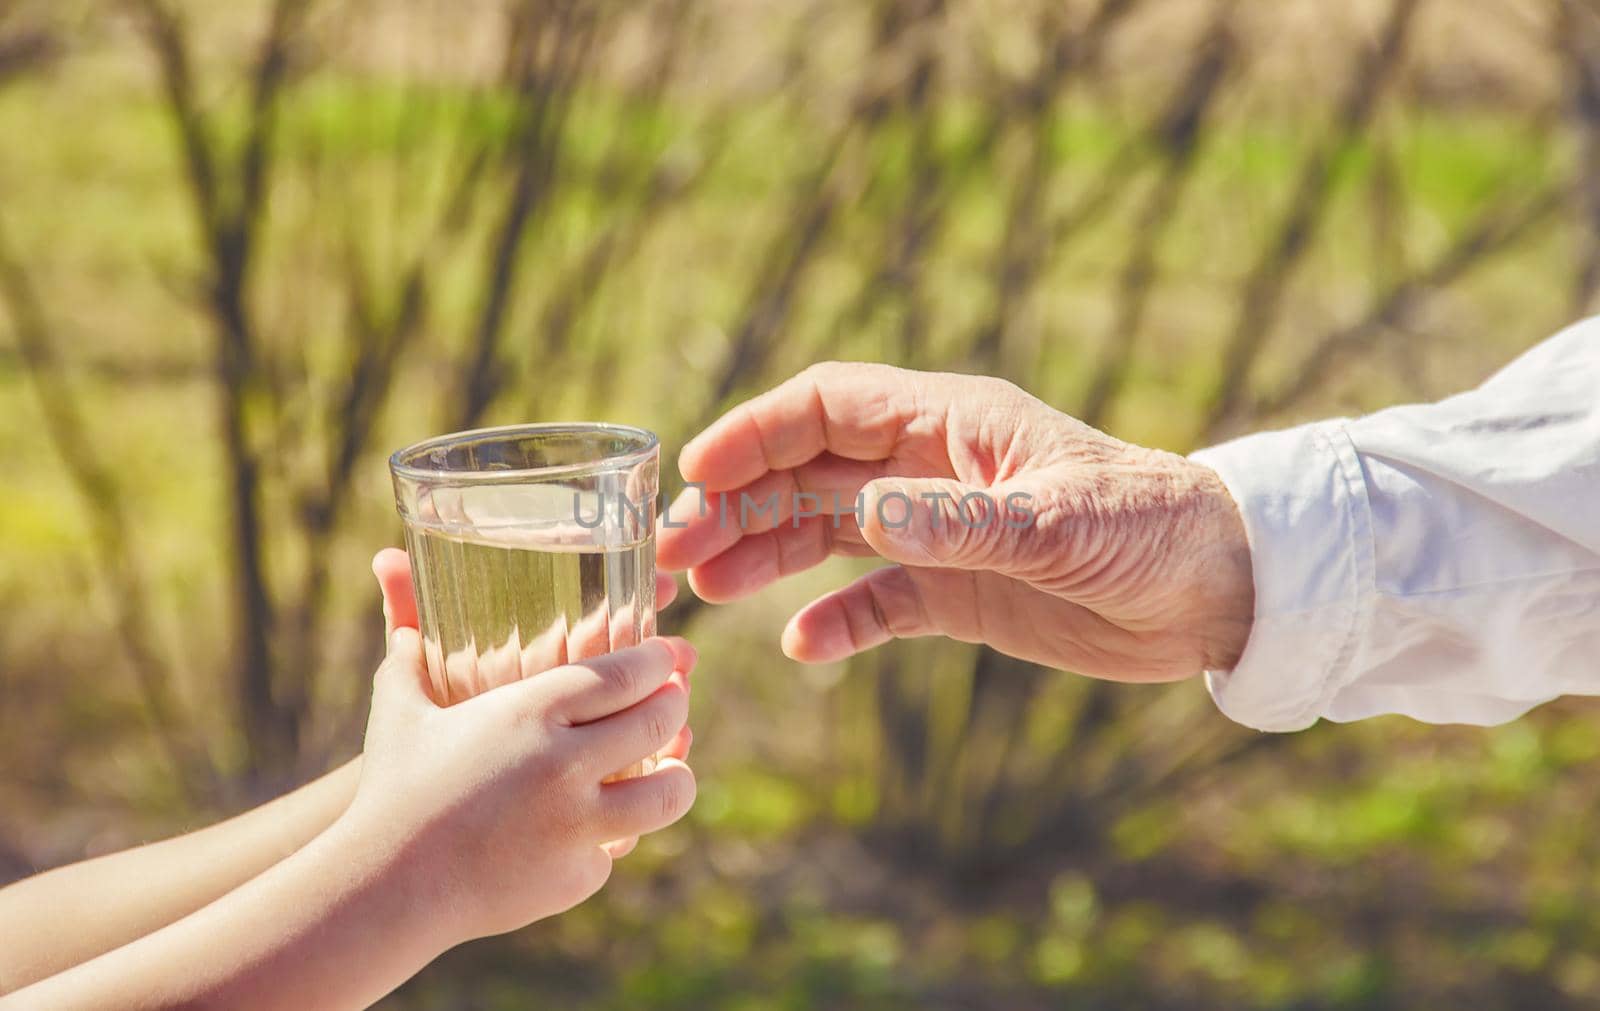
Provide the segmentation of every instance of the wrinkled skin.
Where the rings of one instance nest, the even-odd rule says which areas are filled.
[[[1104,678],[1142,682],[1170,681],[1235,664],[1248,638],[1254,604],[1250,554],[1238,510],[1216,473],[1183,457],[1122,442],[1057,411],[1008,382],[986,377],[914,372],[881,365],[824,363],[731,410],[683,449],[679,466],[686,481],[704,483],[707,498],[691,487],[668,509],[659,532],[658,564],[666,570],[687,570],[694,592],[712,603],[738,599],[836,554],[876,556],[893,563],[813,602],[794,616],[782,636],[785,653],[805,662],[832,662],[895,638],[936,634],[988,645],[1019,658]],[[740,495],[763,504],[777,493],[777,511],[739,510]]]

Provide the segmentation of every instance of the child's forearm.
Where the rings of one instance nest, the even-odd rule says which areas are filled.
[[[234,818],[188,834],[56,869],[0,889],[0,931],[9,939],[0,949],[0,995],[115,949],[190,914],[261,873],[311,841],[346,811],[357,784],[359,757],[312,783]]]
[[[450,903],[431,891],[449,875],[425,876],[421,857],[408,851],[404,840],[385,839],[382,832],[346,817],[288,858],[195,913],[116,950],[0,1000],[0,1011],[26,1007],[35,1011],[131,1008],[329,1009],[366,1008],[460,939],[450,918]]]

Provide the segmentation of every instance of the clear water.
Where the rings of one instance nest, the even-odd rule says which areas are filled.
[[[618,520],[617,503],[586,496],[583,512],[576,513],[571,491],[546,485],[436,490],[427,523],[408,525],[406,536],[412,564],[422,634],[435,696],[443,706],[562,664],[633,645],[655,633],[655,586],[653,516],[639,523]],[[580,514],[586,523],[604,515],[604,522],[589,530],[574,518]],[[638,531],[630,541],[620,531]]]

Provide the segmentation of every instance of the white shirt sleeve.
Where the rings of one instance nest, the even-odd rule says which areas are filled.
[[[1234,670],[1207,672],[1207,684],[1219,708],[1235,721],[1267,731],[1304,729],[1320,718],[1348,721],[1394,712],[1432,723],[1502,723],[1563,694],[1600,695],[1600,322],[1599,318],[1574,326],[1533,349],[1475,390],[1434,404],[1400,407],[1355,420],[1339,419],[1245,437],[1192,455],[1220,475],[1240,506],[1252,551],[1256,590],[1255,621],[1247,647]]]

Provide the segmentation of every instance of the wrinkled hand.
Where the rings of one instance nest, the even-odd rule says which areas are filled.
[[[1216,473],[1180,456],[1124,443],[1054,410],[1010,383],[992,378],[917,372],[870,364],[825,363],[730,411],[686,446],[679,460],[684,479],[705,484],[707,498],[691,487],[666,511],[659,529],[658,563],[664,570],[688,570],[691,587],[708,602],[733,601],[834,555],[877,555],[893,563],[811,603],[792,618],[782,637],[784,651],[801,662],[832,662],[895,638],[936,634],[989,645],[1023,659],[1101,677],[1130,681],[1168,681],[1235,664],[1249,635],[1254,600],[1249,550],[1237,508]],[[777,509],[759,511],[776,493]]]

